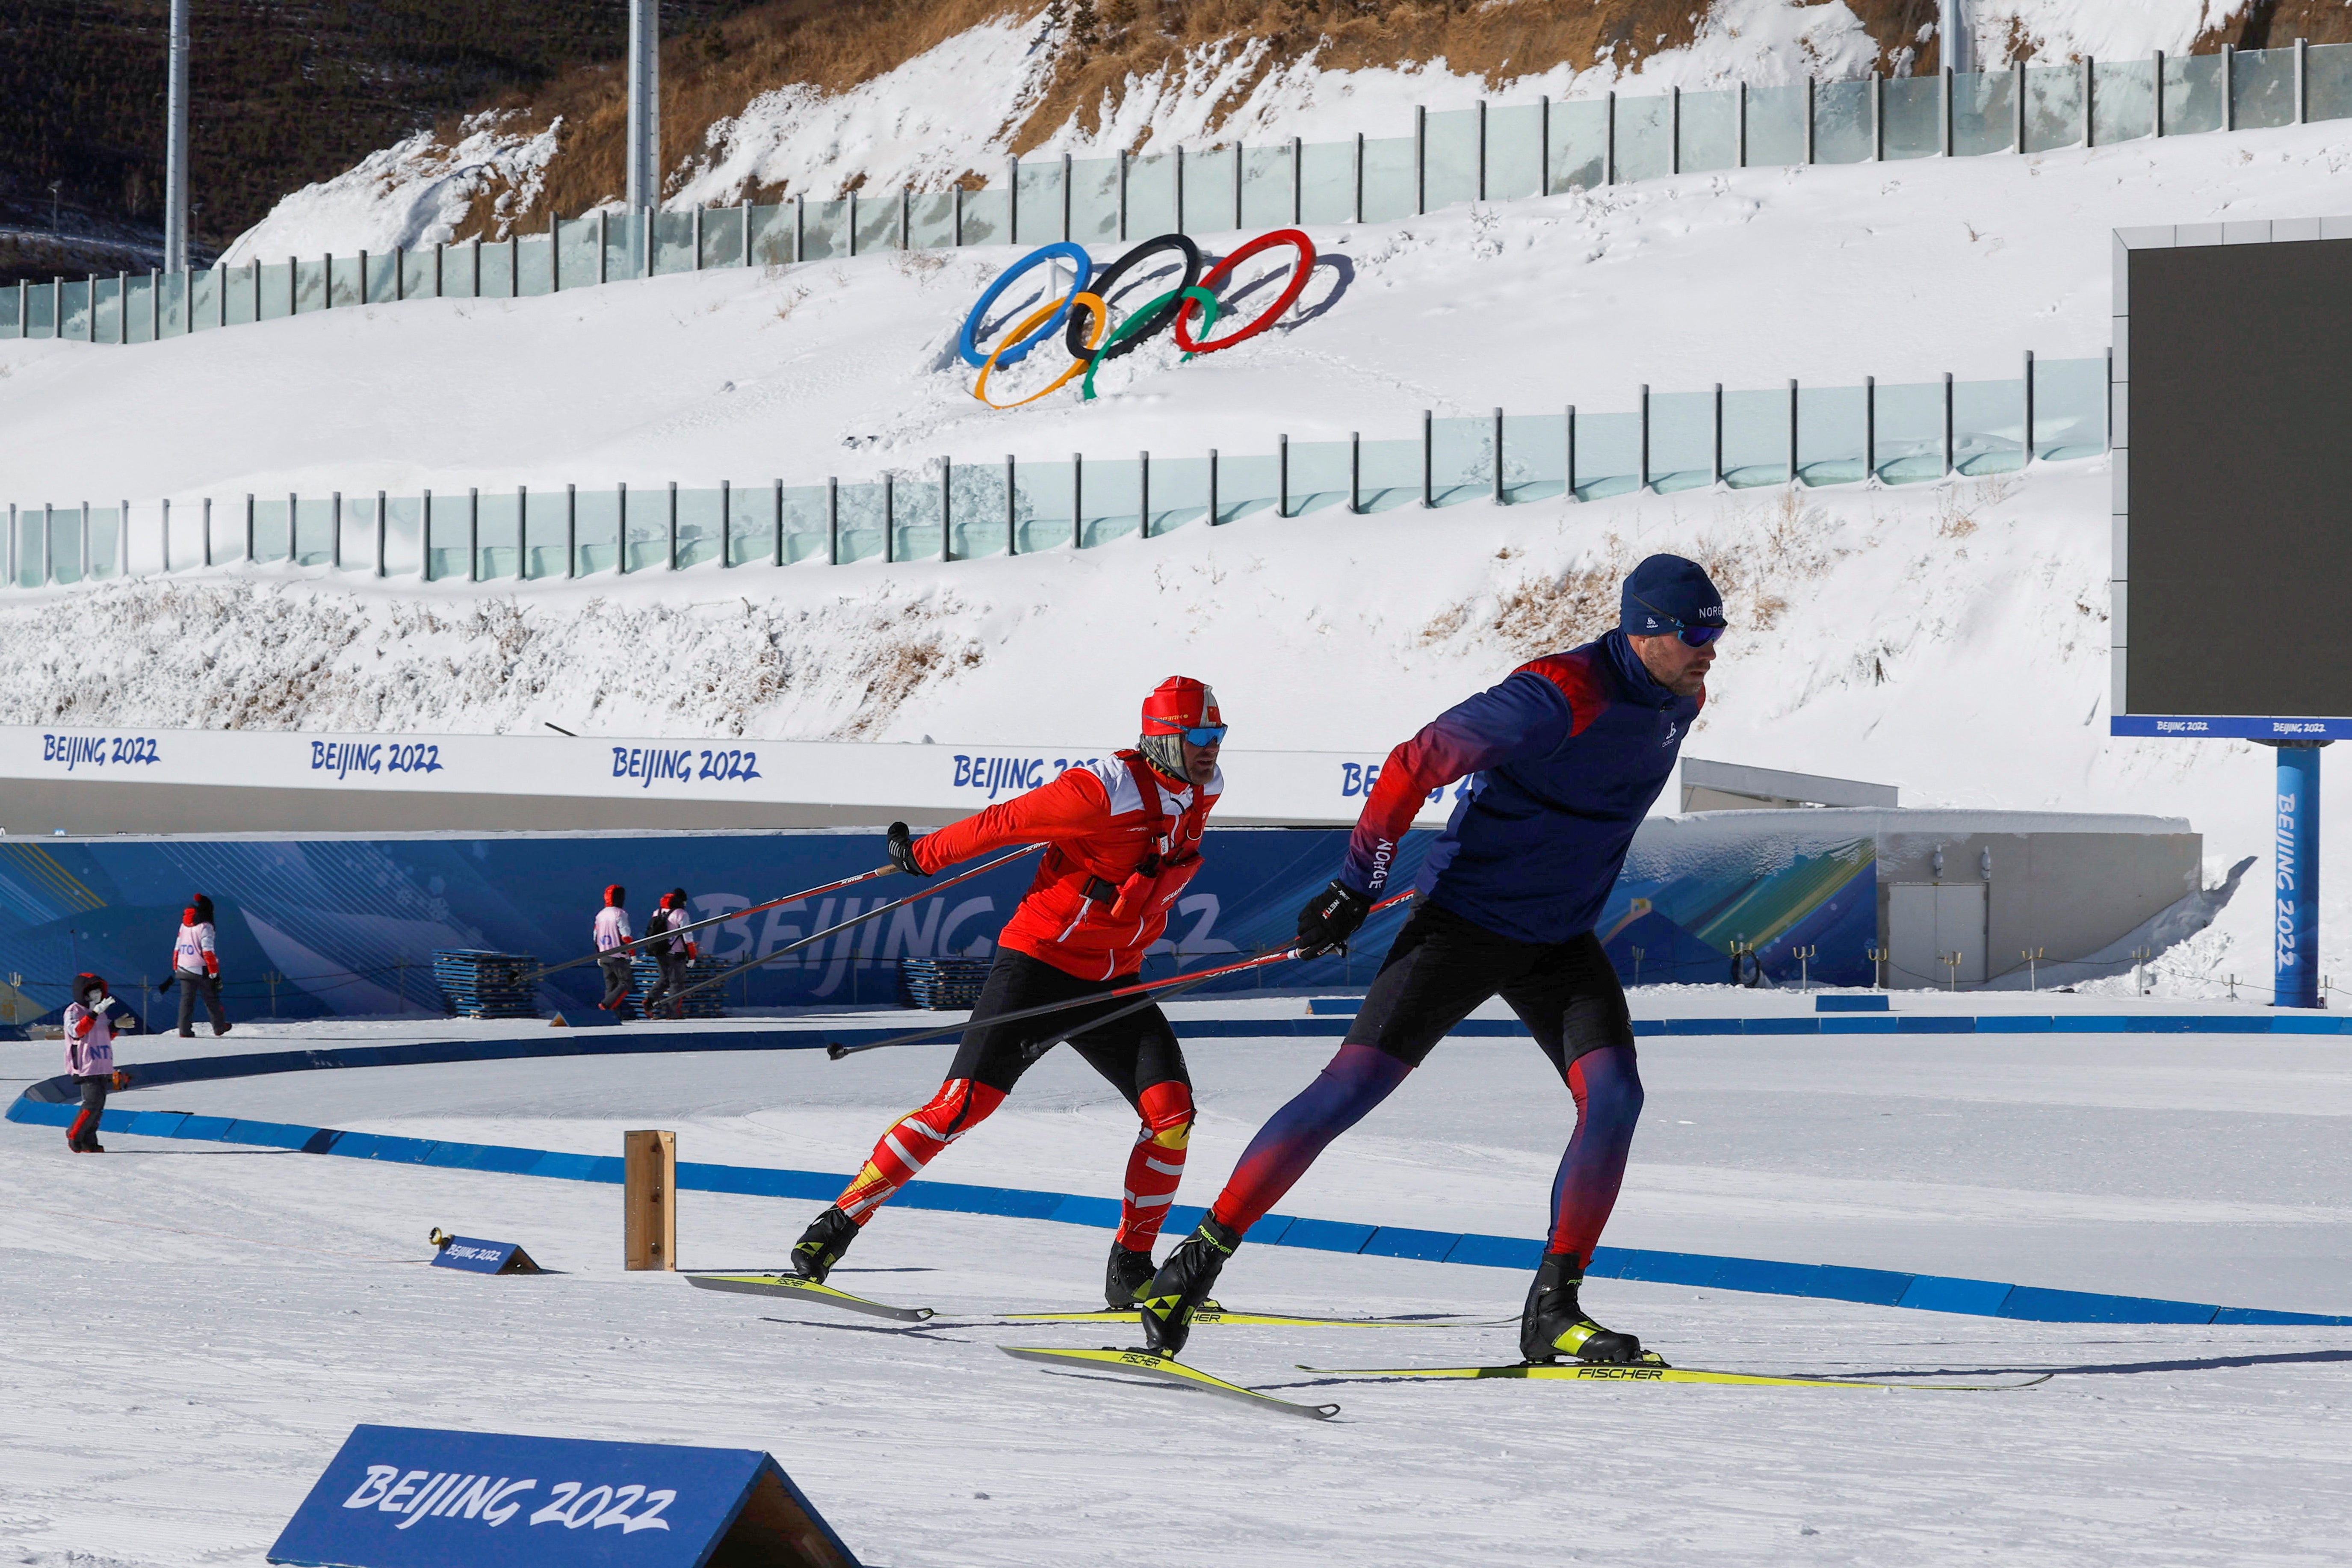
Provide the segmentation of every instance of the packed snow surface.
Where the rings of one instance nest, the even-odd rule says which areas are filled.
[[[1181,1539],[1174,1559],[1292,1564],[1819,1563],[2184,1563],[2327,1561],[2344,1534],[2351,1358],[2339,1330],[2032,1323],[1613,1281],[1591,1288],[1589,1304],[1681,1364],[1776,1372],[2053,1381],[2001,1394],[1375,1382],[1316,1377],[1296,1369],[1512,1360],[1514,1328],[1197,1331],[1193,1362],[1281,1395],[1343,1405],[1332,1424],[1299,1423],[1173,1390],[1040,1372],[993,1346],[1121,1342],[1120,1330],[998,1326],[996,1313],[1089,1306],[1108,1237],[1080,1226],[886,1209],[835,1277],[843,1288],[941,1311],[919,1331],[623,1270],[616,1188],[114,1136],[104,1157],[67,1156],[57,1130],[0,1123],[0,1173],[23,1199],[0,1248],[0,1300],[19,1332],[0,1354],[0,1541],[34,1565],[255,1563],[346,1433],[360,1421],[768,1449],[869,1563],[1085,1565]],[[1929,1041],[1654,1039],[1641,1049],[1649,1100],[1611,1242],[2342,1312],[2352,1309],[2348,1073],[2339,1047],[2265,1040],[1940,1037]],[[682,1158],[848,1172],[887,1122],[932,1091],[944,1047],[827,1061],[817,1053],[617,1058],[302,1074],[127,1093],[118,1102],[612,1154],[628,1127],[675,1128]],[[1454,1040],[1328,1153],[1282,1206],[1322,1217],[1535,1235],[1571,1107],[1525,1041]],[[932,1169],[940,1180],[1114,1192],[1134,1127],[1126,1105],[1065,1051]],[[1271,1311],[1516,1315],[1527,1280],[1512,1271],[1245,1247],[1219,1296]],[[1192,1045],[1202,1112],[1181,1201],[1207,1202],[1262,1118],[1314,1074],[1330,1043],[1270,1038]],[[775,1268],[815,1205],[686,1193],[680,1257],[688,1268]],[[520,1241],[556,1275],[494,1280],[425,1268],[429,1227]],[[53,1069],[53,1047],[0,1047],[0,1071],[32,1078]],[[189,1050],[167,1039],[130,1044],[131,1060]],[[304,1042],[241,1024],[245,1046]],[[1637,1016],[1671,1002],[1636,992]]]

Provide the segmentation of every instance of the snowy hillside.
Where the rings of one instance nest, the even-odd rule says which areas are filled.
[[[1695,6],[1690,42],[1532,70],[1456,68],[1444,55],[1382,67],[1338,67],[1326,44],[1279,57],[1264,38],[1239,37],[1192,46],[1053,121],[1039,124],[1070,43],[1033,7],[1020,5],[841,93],[780,83],[712,125],[665,188],[670,208],[731,204],[755,189],[831,198],[847,188],[943,190],[969,173],[998,181],[1007,155],[1086,157],[1221,144],[1410,135],[1412,108],[1465,109],[1482,98],[1499,103],[1631,94],[1860,77],[1883,65],[1900,75],[1933,35],[1933,7],[1916,40],[1881,43],[1844,0],[1718,0]],[[473,117],[453,144],[425,132],[374,154],[341,175],[291,194],[226,252],[229,262],[424,245],[455,237],[479,195],[496,195],[489,235],[534,204],[540,178],[562,140],[562,128],[508,111]],[[2246,8],[2244,0],[1986,0],[1970,7],[1976,61],[2144,58],[2158,48],[2175,54]]]

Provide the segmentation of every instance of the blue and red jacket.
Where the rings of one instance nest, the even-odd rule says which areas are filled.
[[[1596,641],[1525,664],[1501,683],[1456,705],[1391,752],[1358,821],[1339,880],[1376,900],[1381,897],[1402,836],[1432,792],[1467,775],[1476,775],[1423,866],[1417,887],[1420,897],[1506,937],[1535,943],[1559,942],[1593,929],[1640,823],[1665,784],[1705,698],[1677,698],[1652,678],[1620,629]]]

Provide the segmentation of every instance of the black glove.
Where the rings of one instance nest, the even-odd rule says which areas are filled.
[[[1347,942],[1367,918],[1372,903],[1369,897],[1335,879],[1299,911],[1297,945],[1307,957],[1344,951]]]
[[[910,875],[928,878],[931,873],[922,870],[914,855],[908,825],[903,822],[893,822],[887,831],[887,858],[898,869]]]

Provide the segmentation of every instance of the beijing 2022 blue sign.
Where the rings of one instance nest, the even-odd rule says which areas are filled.
[[[328,1568],[700,1568],[724,1547],[723,1560],[820,1568],[859,1568],[855,1557],[769,1455],[761,1452],[360,1425],[355,1427],[268,1553],[268,1562]]]

